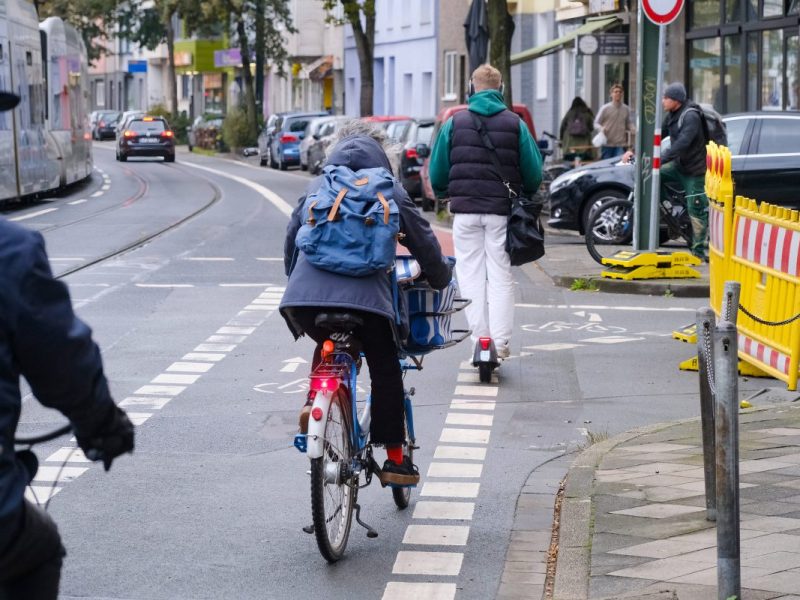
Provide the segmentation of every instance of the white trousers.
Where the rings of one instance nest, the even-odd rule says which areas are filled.
[[[455,213],[453,223],[453,237],[456,261],[456,273],[462,297],[471,299],[472,303],[466,307],[465,311],[474,344],[481,337],[492,337],[497,348],[508,344],[512,333],[514,317],[514,288],[510,260],[505,248],[507,216],[488,214],[469,214]]]

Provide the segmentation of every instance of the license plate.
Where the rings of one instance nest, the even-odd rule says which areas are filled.
[[[157,138],[140,138],[138,143],[153,144],[158,143],[160,140]]]

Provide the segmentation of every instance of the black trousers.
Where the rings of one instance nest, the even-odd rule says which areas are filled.
[[[404,440],[404,393],[402,371],[399,361],[391,322],[385,317],[372,313],[355,310],[346,310],[362,319],[363,325],[352,332],[361,343],[369,370],[371,382],[371,420],[370,435],[372,443],[385,444],[401,444]],[[332,312],[336,310],[329,307],[292,307],[292,317],[313,340],[317,342],[313,363],[314,368],[319,362],[321,345],[329,336],[328,332],[317,327],[314,323],[317,314],[321,312]]]
[[[23,519],[19,533],[12,543],[0,556],[0,600],[56,600],[58,596],[60,573],[65,552],[55,522],[44,510],[25,500]]]

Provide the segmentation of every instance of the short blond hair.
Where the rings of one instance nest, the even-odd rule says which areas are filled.
[[[499,70],[487,63],[476,68],[473,72],[471,78],[476,91],[481,91],[489,89],[499,89],[502,82],[502,77]]]

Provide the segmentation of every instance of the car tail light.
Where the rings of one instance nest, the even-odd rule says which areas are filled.
[[[481,349],[481,350],[485,351],[489,350],[491,342],[491,338],[487,337],[481,337],[480,339],[479,337],[479,342]]]
[[[105,122],[101,120],[102,121],[99,121],[98,125],[100,128],[105,127]]]
[[[130,130],[126,130],[123,132],[123,136],[126,138],[131,138],[136,136],[136,133]]]
[[[283,143],[296,142],[298,141],[298,137],[293,135],[287,134],[283,134],[280,138],[279,142]]]
[[[170,138],[174,137],[174,135],[173,131],[169,130],[168,130],[161,132],[161,136],[164,137]]]
[[[418,154],[416,149],[414,148],[410,148],[405,151],[405,155],[407,159],[416,159],[418,158]]]

